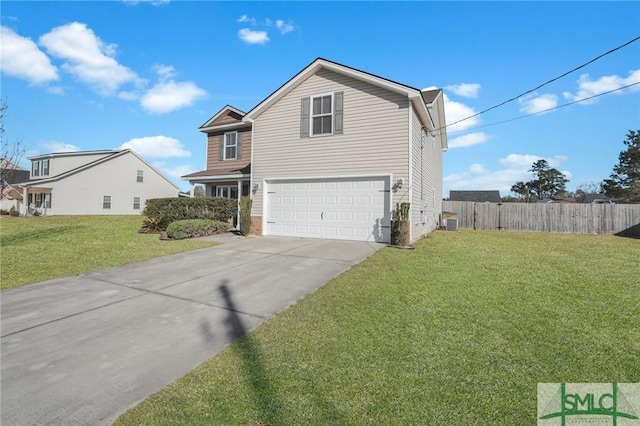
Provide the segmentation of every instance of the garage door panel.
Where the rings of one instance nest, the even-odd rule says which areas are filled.
[[[326,238],[389,242],[390,189],[389,178],[356,178],[354,179],[339,179],[267,182],[267,224],[266,235],[286,235],[303,237]]]

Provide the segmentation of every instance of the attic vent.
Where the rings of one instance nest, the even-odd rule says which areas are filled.
[[[445,226],[446,230],[453,231],[457,231],[458,229],[458,223],[457,218],[446,218],[445,221]]]

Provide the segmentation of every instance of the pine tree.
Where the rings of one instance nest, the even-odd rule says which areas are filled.
[[[619,153],[619,163],[613,167],[613,171],[609,179],[605,179],[602,184],[602,188],[606,195],[619,202],[628,203],[640,203],[640,130],[637,131],[629,130],[623,143],[627,148]]]

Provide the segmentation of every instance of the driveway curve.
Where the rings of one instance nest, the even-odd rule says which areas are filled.
[[[384,246],[374,243],[277,237],[237,238],[230,235],[222,237],[223,245],[33,284],[1,292],[1,375],[1,425],[84,425],[109,424],[126,410],[186,373],[227,346],[244,332],[248,332]],[[242,322],[241,333],[234,325]]]

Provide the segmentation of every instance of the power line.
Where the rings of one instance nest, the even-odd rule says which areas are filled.
[[[585,67],[601,58],[625,47],[639,40],[640,40],[640,36],[639,36],[631,40],[598,56],[585,63],[566,72],[561,75],[541,84],[534,88],[526,91],[518,95],[500,103],[484,110],[445,126],[443,128],[449,127],[477,116],[516,100],[523,96],[531,93],[578,70]],[[443,129],[439,128],[438,131]]]
[[[447,134],[462,133],[467,132],[478,129],[497,125],[525,118],[532,116],[541,114],[564,107],[575,104],[579,103],[599,97],[608,94],[631,87],[640,84],[640,81],[634,83],[604,92],[585,98],[539,111],[521,116],[516,117],[498,122],[479,126],[468,129],[450,132]]]

